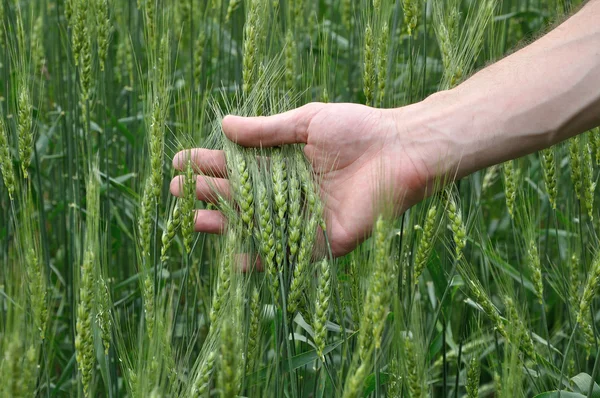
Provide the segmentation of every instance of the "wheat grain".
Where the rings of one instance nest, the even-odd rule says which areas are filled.
[[[71,0],[72,6],[73,6],[72,13],[74,20],[72,30],[72,46],[73,60],[76,66],[79,66],[83,43],[87,38],[84,30],[86,26],[86,13],[88,6],[88,0]]]
[[[36,345],[31,344],[27,350],[23,359],[23,369],[22,374],[15,376],[22,379],[23,389],[22,387],[23,392],[22,396],[25,397],[29,396],[30,397],[35,395],[36,386],[38,377],[38,351],[35,346]]]
[[[87,110],[87,103],[90,98],[92,87],[92,33],[90,28],[85,24],[82,31],[80,58],[81,56],[80,69],[81,103],[83,108]],[[82,112],[84,117],[88,117],[87,112]],[[85,118],[84,122],[87,126],[87,121]]]
[[[305,227],[302,234],[303,238],[300,242],[296,263],[294,268],[288,296],[287,307],[288,313],[291,315],[297,311],[299,302],[304,290],[308,276],[310,261],[312,254],[313,247],[316,237],[317,221],[317,217],[314,213],[310,213],[309,217],[305,224]]]
[[[582,159],[582,177],[583,193],[582,198],[589,217],[593,221],[594,197],[594,193],[596,185],[593,174],[593,165],[591,148],[588,142],[584,147]]]
[[[112,330],[111,311],[109,288],[104,278],[100,277],[97,287],[98,306],[97,321],[101,333],[101,337],[104,348],[105,355],[108,355],[110,347]]]
[[[92,319],[94,283],[93,275],[95,256],[91,249],[87,249],[84,255],[83,265],[81,268],[81,285],[79,293],[79,304],[77,309],[76,336],[75,344],[76,356],[78,366],[84,391],[86,397],[90,396],[91,381],[94,364],[94,345],[91,325]]]
[[[183,196],[181,199],[181,229],[186,253],[190,254],[192,250],[192,245],[194,233],[195,213],[196,185],[196,181],[192,164],[190,159],[188,159],[183,180]]]
[[[513,340],[510,342],[516,343],[520,350],[524,352],[530,359],[535,359],[536,355],[533,341],[526,327],[518,313],[512,298],[506,296],[503,298],[509,322],[510,322],[512,335],[509,335],[509,340]]]
[[[19,86],[18,105],[18,125],[17,123],[19,156],[21,163],[21,167],[24,178],[28,178],[28,172],[27,170],[30,164],[33,151],[33,141],[34,143],[32,124],[32,107],[28,85],[23,78]]]
[[[237,361],[238,363],[237,340],[235,334],[234,323],[232,319],[227,318],[222,322],[220,336],[220,345],[219,368],[218,386],[221,393],[221,397],[236,397],[240,386],[237,381]]]
[[[418,370],[419,368],[417,364],[418,360],[413,340],[408,334],[403,340],[403,344],[405,359],[405,364],[406,368],[405,372],[407,375],[408,388],[411,397],[422,397],[423,393],[420,379]]]
[[[343,395],[343,398],[356,398],[360,396],[363,390],[363,385],[364,381],[368,374],[368,369],[366,363],[362,363],[358,368],[355,373],[354,372],[346,383]]]
[[[592,325],[589,320],[592,316],[589,316],[582,319],[580,326],[583,333],[584,340],[583,344],[586,355],[586,359],[589,359],[593,348],[595,346],[596,340],[594,332]],[[592,321],[593,323],[593,318]]]
[[[194,384],[191,391],[191,396],[199,398],[203,396],[208,392],[210,385],[210,378],[214,369],[214,365],[216,358],[215,352],[210,352],[207,357],[206,361],[200,366],[195,379]]]
[[[149,273],[145,276],[143,284],[142,293],[144,308],[144,317],[146,328],[146,332],[149,340],[152,341],[154,340],[155,332],[157,325],[156,317],[155,294],[155,290],[154,286],[153,279]]]
[[[32,311],[34,315],[35,323],[40,333],[40,338],[44,340],[48,314],[46,298],[46,291],[45,278],[42,265],[40,263],[33,242],[29,241],[28,244],[31,247],[27,250],[26,261]]]
[[[4,353],[1,364],[2,375],[6,378],[4,382],[0,384],[0,390],[2,396],[11,397],[17,397],[24,396],[25,392],[22,384],[23,378],[21,379],[23,363],[22,359],[23,353],[23,344],[18,333],[16,332],[6,338],[6,346],[4,349]]]
[[[446,213],[448,218],[450,222],[449,226],[453,234],[453,238],[455,245],[455,256],[457,262],[462,258],[464,249],[466,245],[466,229],[462,217],[462,212],[458,207],[454,197],[451,193],[447,204]]]
[[[509,213],[511,217],[514,217],[514,211],[516,196],[516,185],[517,187],[516,178],[516,173],[513,161],[508,161],[503,164],[504,170],[504,176],[505,190],[506,202]]]
[[[413,277],[413,284],[417,284],[419,278],[425,267],[433,248],[434,240],[434,236],[436,228],[437,212],[437,208],[434,204],[428,211],[422,232],[415,254]]]
[[[239,7],[241,3],[241,0],[230,0],[228,6],[225,19],[225,23],[229,23],[233,14]]]
[[[258,69],[259,59],[258,61],[260,34],[260,20],[263,8],[263,0],[249,0],[250,5],[244,29],[244,42],[242,78],[243,82],[243,93],[247,95],[251,92],[256,82],[256,76]]]
[[[324,363],[324,351],[326,343],[327,333],[326,325],[328,317],[330,296],[331,294],[331,283],[329,262],[326,260],[322,260],[320,265],[319,280],[319,286],[317,291],[317,295],[315,307],[314,323],[314,341],[317,349],[317,353]]]
[[[287,166],[281,149],[275,148],[272,153],[271,160],[272,185],[273,191],[273,207],[275,226],[275,247],[276,253],[275,258],[278,269],[283,268],[287,244],[285,240],[287,225],[287,219],[286,215],[288,208],[288,193]]]
[[[153,102],[149,128],[150,132],[149,144],[150,148],[151,181],[152,197],[152,204],[160,204],[163,181],[164,144],[165,128],[165,108],[164,104],[165,98],[163,94],[156,93]]]
[[[2,173],[4,185],[7,189],[10,199],[14,200],[14,195],[16,183],[15,174],[13,166],[12,159],[10,152],[9,135],[9,131],[4,120],[4,116],[0,111],[0,170]]]
[[[292,30],[288,29],[286,36],[285,45],[285,75],[286,89],[293,92],[295,87],[295,81],[296,73],[295,69],[296,61],[297,56],[296,43]]]
[[[258,222],[258,229],[257,238],[264,263],[265,270],[269,276],[269,286],[274,302],[279,306],[279,284],[278,271],[275,262],[275,245],[274,224],[271,215],[271,206],[267,189],[263,181],[259,179],[256,183],[257,187],[257,196],[258,200],[255,205]]]
[[[468,398],[475,398],[479,397],[479,393],[480,375],[481,371],[479,361],[477,357],[473,356],[468,364],[467,373],[467,381],[466,385],[467,395]]]
[[[260,295],[258,289],[254,286],[250,301],[250,306],[248,340],[246,352],[247,352],[246,367],[246,373],[250,373],[254,371],[256,360],[259,355],[260,337],[260,330],[261,310]]]
[[[532,275],[532,279],[536,296],[540,305],[543,303],[543,285],[541,265],[537,246],[533,240],[530,240],[528,245],[527,252],[527,256],[529,265]]]
[[[596,127],[598,128],[593,129],[589,132],[590,142],[592,146],[592,153],[594,160],[595,158],[596,165],[600,165],[600,128]]]
[[[364,50],[363,73],[363,89],[365,97],[366,105],[373,106],[376,77],[375,72],[375,54],[373,30],[369,22],[368,21],[364,35]]]
[[[232,177],[233,181],[237,181],[237,201],[240,207],[242,221],[244,222],[247,236],[252,236],[254,225],[254,198],[252,182],[249,169],[243,153],[238,153],[236,159],[234,170]]]
[[[382,28],[377,48],[377,70],[378,92],[378,106],[381,107],[385,106],[386,90],[387,68],[389,40],[389,27],[387,22],[385,22]]]
[[[157,6],[156,3],[157,0],[146,0],[145,5],[144,11],[146,28],[147,41],[146,45],[150,48],[154,48],[156,44],[157,32],[156,9]]]
[[[380,216],[375,224],[374,235],[375,246],[374,249],[374,268],[372,278],[365,308],[371,314],[372,328],[372,337],[375,349],[380,349],[383,331],[391,299],[392,285],[392,275],[390,263],[388,231],[389,227],[388,222],[384,220],[382,216]]]
[[[546,186],[546,190],[548,195],[548,199],[553,209],[556,209],[557,188],[556,165],[554,149],[553,147],[546,149],[542,151],[541,156],[541,160],[543,172],[544,181]]]
[[[177,231],[181,224],[181,218],[180,201],[177,201],[170,215],[165,228],[164,228],[161,240],[162,241],[161,254],[161,261],[166,261],[167,257],[167,251],[168,251]]]
[[[146,181],[141,200],[138,221],[139,241],[141,254],[145,257],[150,256],[151,227],[152,221],[152,204],[153,200],[152,191],[152,182],[150,177],[146,179]]]
[[[108,50],[111,26],[110,23],[108,0],[96,0],[95,6],[96,25],[98,52],[98,58],[100,70],[104,72],[107,54]]]
[[[484,291],[479,282],[473,277],[466,275],[464,277],[475,302],[481,307],[483,311],[492,321],[496,330],[503,336],[508,338],[508,335],[505,326],[505,322],[498,310],[489,297]]]
[[[298,252],[301,235],[302,220],[301,213],[301,191],[300,182],[297,174],[297,170],[293,168],[290,173],[288,186],[289,198],[288,229],[288,242],[289,250],[288,265],[293,266],[297,256]]]
[[[588,313],[592,302],[595,297],[598,287],[600,283],[600,256],[596,255],[593,261],[580,301],[579,308],[579,312],[577,316],[577,323],[581,325]]]
[[[227,300],[231,283],[232,254],[232,250],[234,250],[236,237],[235,233],[233,231],[229,231],[227,235],[227,240],[224,248],[221,254],[221,259],[219,265],[217,286],[214,293],[209,317],[212,325],[216,324],[218,317],[222,315],[221,311]]]
[[[494,165],[486,169],[482,183],[482,193],[486,191],[493,185],[497,178],[500,170],[500,165]]]
[[[406,27],[408,34],[412,35],[416,32],[418,25],[420,14],[420,0],[403,0],[402,5],[404,13],[404,23]]]

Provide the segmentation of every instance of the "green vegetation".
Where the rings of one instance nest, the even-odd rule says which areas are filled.
[[[319,175],[312,171],[299,145],[254,149],[238,147],[223,136],[220,123],[225,114],[270,115],[310,102],[350,102],[397,108],[458,84],[476,70],[543,32],[579,5],[569,0],[272,0],[0,0],[0,397],[126,396],[135,397],[430,397],[559,397],[599,397],[598,288],[600,282],[599,219],[595,188],[600,156],[599,131],[592,131],[554,148],[473,174],[395,218],[389,215],[392,203],[383,203],[371,237],[350,254],[334,260],[328,253],[327,230],[318,189]],[[225,190],[185,158],[180,180],[183,196],[177,200],[168,193],[174,153],[190,147],[224,149],[231,189]],[[229,221],[221,236],[194,233],[197,210],[220,209]],[[214,193],[198,201],[196,184],[207,184]]]

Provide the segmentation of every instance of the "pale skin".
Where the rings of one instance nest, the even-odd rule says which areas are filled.
[[[321,177],[321,195],[325,204],[325,215],[332,252],[337,256],[348,253],[370,233],[375,218],[376,204],[382,193],[395,202],[400,213],[432,194],[439,181],[448,181],[466,176],[480,169],[548,147],[600,125],[600,0],[591,0],[582,9],[559,26],[535,42],[477,73],[453,89],[437,93],[418,103],[397,109],[377,109],[355,104],[332,104],[312,103],[288,112],[273,116],[244,118],[236,116],[224,117],[222,124],[225,135],[242,146],[263,147],[297,143],[305,144],[304,153]],[[223,151],[192,149],[192,160],[201,173],[211,177],[210,182],[204,177],[198,177],[197,192],[199,200],[212,201],[214,187],[227,195],[228,189]],[[223,228],[226,219],[216,210],[198,210],[195,228],[198,232],[219,233]],[[183,168],[188,151],[177,154],[173,164],[179,171]],[[177,196],[181,195],[181,177],[175,177],[171,183],[171,192]]]

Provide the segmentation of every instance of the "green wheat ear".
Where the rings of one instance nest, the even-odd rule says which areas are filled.
[[[95,5],[96,29],[97,35],[98,57],[99,65],[101,71],[104,71],[108,51],[111,26],[111,22],[109,16],[109,9],[108,0],[95,0]]]
[[[479,359],[474,355],[468,363],[467,372],[467,381],[466,385],[467,395],[468,398],[475,398],[479,397],[479,392],[480,376],[481,372],[480,363]]]
[[[542,166],[543,172],[543,176],[549,201],[552,207],[552,208],[556,210],[557,188],[556,162],[555,157],[555,151],[554,147],[545,149],[541,152],[541,156],[540,158]]]
[[[592,157],[592,150],[589,142],[584,145],[582,159],[582,168],[583,192],[582,199],[590,220],[593,220],[594,200],[594,194],[596,186],[596,183],[594,179],[594,169]]]
[[[373,30],[369,22],[365,28],[364,41],[363,82],[363,88],[367,106],[374,106],[374,95],[376,83],[375,64],[375,58],[374,37]]]
[[[29,86],[23,78],[20,84],[20,89],[18,97],[18,116],[17,125],[18,137],[19,157],[21,161],[21,167],[24,178],[28,178],[28,169],[31,162],[33,151],[33,145],[34,141],[33,137],[32,106],[29,90]]]
[[[503,164],[504,170],[504,177],[505,189],[506,203],[510,216],[514,218],[515,207],[515,203],[517,192],[517,172],[515,169],[513,161],[508,161]]]
[[[76,358],[85,396],[91,396],[91,387],[92,377],[95,365],[94,340],[92,326],[97,291],[94,280],[97,273],[99,259],[95,253],[99,247],[99,188],[95,176],[90,175],[87,185],[87,210],[88,216],[86,229],[85,248],[81,270],[79,294],[79,302],[77,308],[76,337],[75,344]]]
[[[406,28],[409,35],[415,34],[418,27],[419,20],[420,16],[421,4],[420,0],[403,0],[402,5],[404,13],[404,25]]]
[[[414,260],[413,284],[416,285],[421,274],[425,268],[427,261],[429,258],[435,242],[434,237],[437,227],[437,207],[434,205],[429,208],[427,213],[425,223],[422,229],[422,233],[417,245]]]
[[[455,253],[456,261],[458,261],[462,258],[464,249],[467,242],[467,235],[466,228],[463,222],[462,212],[457,203],[454,195],[450,193],[449,198],[447,203],[446,214],[450,222],[449,226],[453,234],[453,238],[455,246]]]
[[[228,232],[224,249],[221,255],[221,261],[219,262],[218,277],[217,285],[214,293],[209,317],[211,324],[216,324],[218,317],[222,316],[222,311],[225,306],[230,290],[232,275],[232,270],[234,266],[234,251],[237,236],[233,230]]]
[[[314,324],[314,339],[318,354],[321,360],[324,362],[324,351],[326,343],[327,333],[326,325],[328,318],[328,314],[330,305],[331,287],[331,274],[329,262],[326,260],[322,260],[319,269],[319,278],[315,308]]]
[[[10,199],[13,200],[16,186],[16,180],[10,151],[9,132],[2,112],[0,112],[0,170],[2,173],[3,180],[8,192]]]

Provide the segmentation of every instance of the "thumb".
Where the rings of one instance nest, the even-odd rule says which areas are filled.
[[[254,147],[269,147],[287,144],[302,143],[306,143],[308,138],[308,128],[312,119],[325,105],[320,103],[311,103],[296,109],[272,116],[262,117],[244,117],[228,115],[222,120],[222,127],[225,134],[230,140],[243,146]]]

